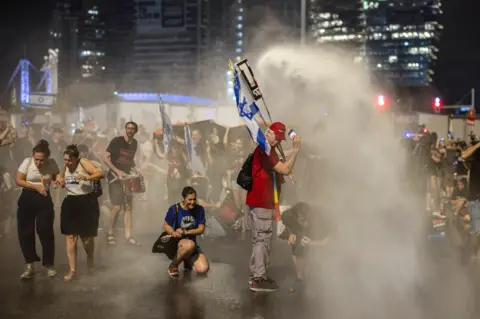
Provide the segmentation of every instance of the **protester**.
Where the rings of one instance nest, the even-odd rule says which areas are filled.
[[[67,195],[62,204],[61,215],[61,233],[66,236],[66,246],[67,254],[70,270],[64,277],[65,282],[73,279],[76,273],[77,265],[77,243],[79,236],[87,255],[87,269],[92,273],[94,266],[94,239],[97,235],[99,223],[99,205],[93,182],[101,180],[104,176],[103,170],[95,165],[89,160],[85,158],[80,158],[80,153],[78,149],[75,145],[68,145],[64,152],[65,173],[64,171],[65,185]]]
[[[138,125],[134,122],[127,122],[125,126],[125,135],[112,139],[106,151],[104,162],[110,169],[107,175],[107,179],[109,182],[109,190],[110,202],[114,205],[112,213],[112,217],[110,227],[108,233],[108,242],[111,246],[116,244],[114,231],[118,216],[123,207],[124,213],[124,234],[126,242],[132,245],[136,246],[140,245],[139,241],[132,237],[132,195],[126,194],[123,188],[122,179],[130,173],[135,165],[134,160],[138,147],[138,143],[134,136],[138,130]]]
[[[16,178],[16,184],[24,189],[18,201],[18,234],[21,248],[26,264],[26,270],[21,274],[21,279],[31,279],[34,275],[34,263],[41,260],[36,253],[35,242],[35,227],[43,249],[42,260],[43,266],[47,268],[49,277],[56,277],[56,271],[54,267],[54,256],[55,252],[53,222],[54,222],[54,209],[52,199],[50,193],[50,186],[52,181],[56,181],[59,169],[55,160],[49,158],[50,152],[48,142],[41,139],[33,149],[32,156],[25,159],[19,167]]]
[[[163,226],[165,231],[170,235],[179,240],[177,253],[173,256],[172,261],[168,269],[169,276],[176,277],[179,275],[178,267],[180,263],[184,262],[184,267],[187,271],[193,268],[197,274],[206,274],[209,270],[209,264],[204,253],[197,242],[196,237],[203,234],[205,230],[205,211],[203,207],[197,204],[197,191],[193,188],[187,185],[182,191],[182,201],[173,205],[168,209]]]
[[[279,196],[281,191],[282,177],[291,173],[301,145],[300,138],[297,136],[293,142],[293,150],[289,158],[284,162],[280,161],[276,153],[276,149],[281,141],[285,140],[286,128],[283,123],[277,122],[272,124],[266,132],[265,137],[271,148],[270,156],[258,145],[253,154],[252,172],[253,182],[252,189],[247,193],[246,203],[249,207],[249,215],[251,219],[253,249],[250,264],[251,275],[249,279],[250,289],[253,291],[276,291],[278,287],[275,281],[267,277],[268,262],[271,245],[273,228],[273,222],[275,211],[273,174],[277,175],[275,176]]]

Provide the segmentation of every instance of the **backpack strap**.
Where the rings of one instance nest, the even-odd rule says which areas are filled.
[[[176,205],[175,203],[176,209],[175,217],[174,226],[174,230],[175,232],[177,227],[178,221],[178,213],[179,209],[178,207],[179,203],[177,203]]]

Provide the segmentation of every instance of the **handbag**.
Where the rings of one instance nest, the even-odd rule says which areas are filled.
[[[102,196],[103,195],[103,191],[101,183],[101,180],[96,180],[91,182],[93,190],[93,192],[92,193],[98,198]],[[93,161],[91,161],[94,166],[101,169],[102,168],[100,163]],[[85,171],[87,171],[86,170],[80,160],[79,163]]]
[[[177,251],[179,239],[175,238],[171,235],[164,231],[155,242],[152,248],[152,253],[164,253],[169,259],[173,259]],[[173,229],[175,230],[177,225],[178,215],[178,204],[177,202],[176,207],[175,220]]]

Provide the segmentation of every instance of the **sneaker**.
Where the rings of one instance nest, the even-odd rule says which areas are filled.
[[[436,211],[432,213],[432,216],[440,219],[445,219],[448,217],[443,215],[440,213],[442,212]]]
[[[257,292],[272,292],[277,290],[278,286],[274,280],[268,279],[258,278],[254,278],[252,283],[250,286],[250,290]]]
[[[179,274],[178,267],[172,264],[171,264],[168,269],[168,274],[173,278],[175,278],[179,276]]]
[[[52,267],[47,267],[47,276],[50,278],[52,278],[56,276],[57,274],[56,270]]]
[[[33,265],[29,264],[31,265],[27,265],[25,271],[20,275],[21,280],[27,280],[33,278],[35,274],[35,271]]]
[[[253,284],[254,280],[254,276],[253,275],[249,275],[248,280],[248,284],[251,285]]]

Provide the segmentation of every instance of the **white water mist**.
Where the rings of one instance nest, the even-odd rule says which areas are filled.
[[[315,261],[313,271],[319,279],[315,288],[320,291],[317,304],[321,305],[322,318],[376,319],[393,318],[427,318],[433,313],[437,314],[433,305],[427,305],[422,296],[439,301],[444,309],[439,313],[442,318],[466,318],[469,311],[467,301],[471,293],[464,270],[454,262],[448,266],[448,273],[456,278],[438,287],[445,287],[444,291],[432,288],[431,276],[439,271],[437,265],[428,262],[425,249],[428,218],[421,209],[420,194],[413,195],[406,183],[402,182],[405,154],[399,144],[400,136],[394,136],[391,115],[375,110],[374,99],[377,93],[370,83],[368,74],[358,65],[354,65],[350,56],[342,51],[331,51],[294,46],[277,46],[265,52],[259,60],[255,70],[270,109],[276,120],[280,120],[294,127],[307,144],[318,146],[324,158],[322,167],[306,174],[320,180],[324,187],[303,192],[303,197],[322,205],[328,218],[336,226],[336,232],[328,247],[321,249]],[[324,122],[324,129],[317,133],[314,128],[318,122]]]

